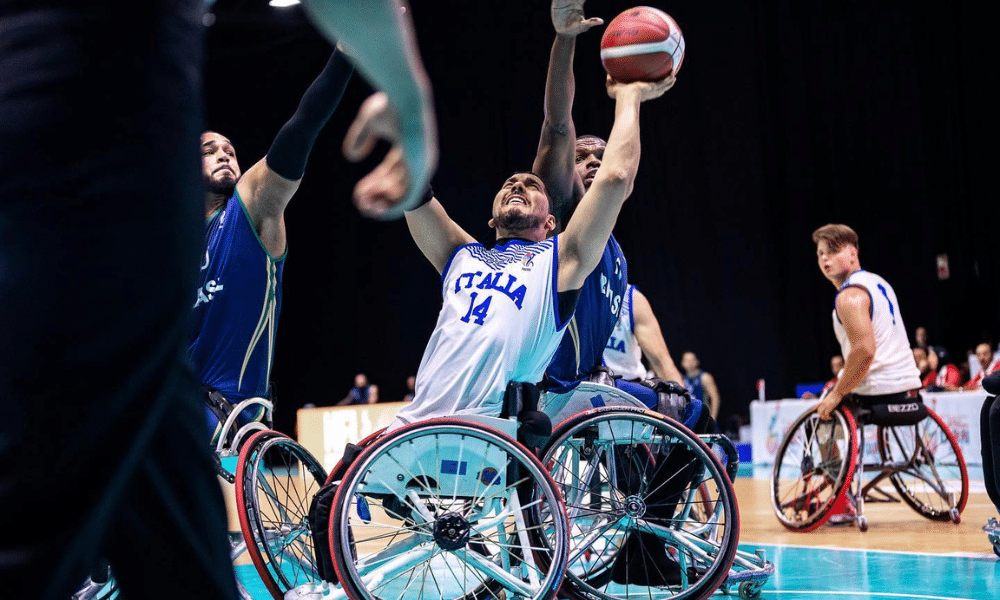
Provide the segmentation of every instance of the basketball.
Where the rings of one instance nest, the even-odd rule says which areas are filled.
[[[638,81],[659,81],[678,72],[684,59],[685,43],[681,30],[673,18],[661,10],[647,6],[638,6],[622,12],[609,22],[601,39],[601,58],[605,71],[616,81],[627,83]]]

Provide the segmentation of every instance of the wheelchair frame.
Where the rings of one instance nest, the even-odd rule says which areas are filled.
[[[869,530],[864,510],[865,502],[903,502],[928,519],[959,523],[968,498],[969,483],[967,470],[962,452],[949,428],[931,408],[926,407],[927,415],[915,425],[882,425],[867,422],[871,411],[863,409],[856,412],[839,405],[833,412],[832,423],[819,420],[814,407],[804,411],[788,430],[777,453],[771,479],[772,506],[779,521],[789,530],[805,532],[814,530],[829,520],[836,511],[853,502],[855,515],[846,515],[844,522],[854,522],[862,532]],[[865,462],[864,431],[866,425],[875,425],[880,459],[878,463]],[[948,488],[949,481],[960,480],[960,488],[957,492]],[[821,439],[821,431],[829,426],[831,430],[827,439]],[[885,489],[885,480],[890,482],[895,492]],[[874,477],[865,482],[865,473],[875,473]],[[792,456],[786,457],[793,445]],[[937,494],[938,503],[930,493]]]

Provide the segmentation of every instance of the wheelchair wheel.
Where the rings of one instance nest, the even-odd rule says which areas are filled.
[[[695,434],[676,421],[650,411],[635,408],[609,407],[587,411],[558,424],[543,453],[543,460],[558,485],[566,503],[570,530],[570,555],[562,595],[573,600],[615,600],[640,596],[661,599],[700,599],[711,595],[727,577],[738,548],[739,516],[734,488],[716,455]]]
[[[272,429],[254,433],[243,446],[237,466],[235,491],[240,523],[248,553],[264,585],[276,600],[282,600],[286,591],[303,583],[319,581],[316,559],[308,516],[311,499],[326,479],[326,474],[318,460],[294,440]]]
[[[969,484],[967,469],[962,452],[951,431],[938,415],[928,407],[928,416],[918,424],[911,426],[878,427],[878,449],[883,462],[894,465],[894,472],[888,477],[904,502],[917,512],[931,520],[944,521],[951,520],[958,523],[968,500]]]
[[[456,419],[432,419],[400,428],[370,444],[347,469],[336,492],[330,521],[330,548],[336,573],[346,595],[353,600],[398,600],[429,595],[439,600],[475,600],[507,596],[535,600],[550,600],[558,590],[565,569],[568,541],[564,507],[555,485],[538,459],[524,447],[504,434],[484,426]],[[536,542],[544,534],[546,543]]]
[[[831,420],[825,421],[820,419],[814,407],[803,413],[788,430],[776,455],[771,481],[771,499],[774,512],[782,525],[793,531],[806,532],[816,529],[827,521],[838,498],[847,493],[856,468],[858,446],[857,425],[851,412],[838,407],[833,411]]]

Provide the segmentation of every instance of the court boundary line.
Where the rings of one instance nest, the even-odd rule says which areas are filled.
[[[764,546],[772,548],[788,548],[817,549],[856,552],[862,552],[895,554],[917,556],[934,556],[964,558],[987,558],[994,559],[995,554],[989,553],[948,553],[918,552],[878,549],[856,548],[849,548],[836,546],[816,545],[785,544],[763,543],[745,542],[741,540],[739,546],[757,547]],[[1000,559],[995,559],[999,562]]]

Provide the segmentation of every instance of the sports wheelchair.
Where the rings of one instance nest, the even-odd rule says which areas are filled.
[[[677,421],[646,409],[637,399],[613,387],[587,381],[568,395],[537,394],[533,387],[511,383],[501,418],[467,416],[418,422],[386,434],[378,432],[348,450],[329,475],[295,442],[276,432],[258,432],[243,448],[237,470],[240,516],[250,555],[273,598],[337,598],[394,600],[428,592],[438,598],[472,600],[503,595],[548,600],[558,591],[567,598],[610,599],[640,594],[658,598],[703,598],[737,584],[743,597],[754,598],[774,567],[761,556],[738,552],[739,516],[731,481],[738,463],[734,447],[710,446]],[[644,569],[627,568],[644,555],[658,558]],[[552,431],[549,414],[555,418],[572,415]],[[531,451],[546,441],[540,459]],[[726,455],[729,473],[715,452]]]
[[[600,370],[568,394],[544,393],[539,407],[558,424],[542,452],[542,459],[561,487],[571,528],[569,565],[561,595],[572,600],[629,598],[637,594],[651,598],[704,598],[718,590],[728,595],[735,587],[741,598],[756,598],[774,569],[761,550],[751,554],[738,549],[739,514],[733,481],[739,466],[737,449],[726,436],[702,429],[702,403],[674,384],[654,380],[636,384],[615,379]]]
[[[927,519],[959,523],[968,498],[969,482],[964,457],[951,431],[938,415],[916,396],[901,403],[861,403],[857,396],[848,396],[833,412],[830,420],[820,420],[815,408],[805,411],[793,424],[785,435],[775,459],[770,486],[772,506],[780,523],[790,530],[804,532],[815,530],[836,515],[845,522],[854,522],[863,533],[869,528],[864,508],[866,502],[903,502]],[[875,431],[875,460],[866,459],[864,439],[866,428]],[[865,482],[866,473],[875,474]]]
[[[310,597],[395,600],[414,595],[432,594],[435,598],[468,600],[501,596],[551,600],[562,582],[569,547],[567,519],[558,488],[538,458],[516,439],[519,423],[516,408],[500,418],[473,416],[433,419],[405,426],[389,433],[379,431],[350,449],[328,476],[308,452],[292,440],[276,432],[259,432],[243,447],[237,469],[241,521],[251,557],[273,598]]]

